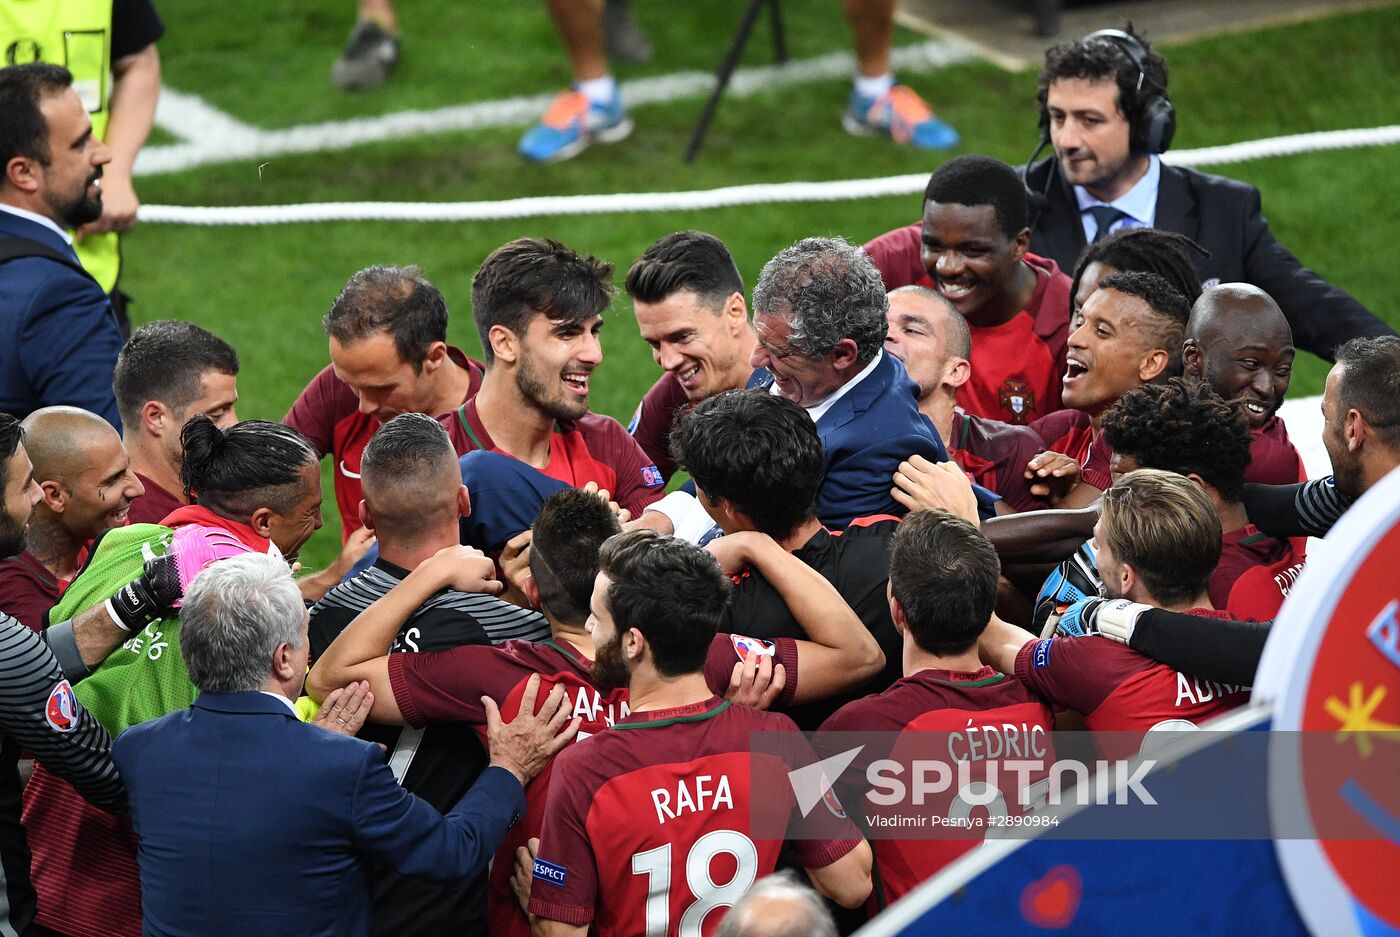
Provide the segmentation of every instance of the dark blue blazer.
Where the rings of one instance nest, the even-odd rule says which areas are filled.
[[[46,257],[19,257],[0,264],[0,410],[22,418],[40,407],[61,404],[74,405],[102,416],[120,431],[121,427],[112,385],[115,363],[123,342],[109,297],[96,282],[79,271]],[[23,237],[40,242],[64,254],[77,257],[63,239],[48,227],[0,210],[0,238]]]
[[[128,788],[133,826],[138,836],[145,935],[326,935],[368,935],[371,915],[364,864],[368,858],[389,863],[401,872],[442,880],[469,879],[479,874],[526,805],[520,783],[505,769],[490,767],[446,817],[397,785],[378,746],[301,723],[284,703],[258,692],[201,695],[190,708],[127,729],[114,744],[113,756]]]
[[[817,498],[817,515],[824,525],[841,530],[854,519],[879,514],[902,516],[907,510],[890,496],[897,465],[916,453],[936,463],[950,459],[936,429],[917,407],[917,388],[898,359],[885,352],[874,371],[837,401],[815,424],[825,451],[825,474]],[[998,497],[978,486],[979,505],[986,516]],[[751,379],[750,386],[769,386],[773,379],[766,372]]]
[[[1297,346],[1331,360],[1338,346],[1352,337],[1396,334],[1391,328],[1353,297],[1303,265],[1274,237],[1261,209],[1261,195],[1257,188],[1230,178],[1162,164],[1154,226],[1188,236],[1209,251],[1209,258],[1188,251],[1202,281],[1248,282],[1267,292],[1278,304],[1289,322]],[[1056,260],[1062,270],[1072,271],[1086,244],[1080,210],[1071,185],[1065,181],[1054,156],[1032,165],[1026,177],[1027,187],[1046,196],[1033,226],[1030,251]]]

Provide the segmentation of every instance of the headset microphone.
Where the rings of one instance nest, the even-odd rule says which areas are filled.
[[[1029,227],[1033,232],[1041,214],[1049,205],[1049,199],[1048,194],[1055,167],[1051,166],[1043,192],[1036,192],[1029,186],[1029,173],[1033,163],[1046,147],[1051,145],[1050,133],[1046,129],[1042,134],[1039,143],[1026,162],[1022,176],[1031,210]]]

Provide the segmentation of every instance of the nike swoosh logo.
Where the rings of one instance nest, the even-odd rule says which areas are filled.
[[[346,466],[343,459],[339,461],[339,470],[345,477],[357,479],[361,478],[360,474],[349,470]]]

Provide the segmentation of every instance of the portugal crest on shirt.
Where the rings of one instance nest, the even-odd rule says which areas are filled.
[[[1009,414],[1008,421],[1017,424],[1027,424],[1029,416],[1036,410],[1034,393],[1025,381],[1004,380],[999,392],[999,401],[1001,408]]]

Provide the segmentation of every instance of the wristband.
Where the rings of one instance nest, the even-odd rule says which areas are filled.
[[[105,606],[114,623],[122,630],[127,633],[143,628],[151,621],[158,617],[164,606],[156,601],[145,587],[142,580],[138,578],[124,586],[105,602]]]
[[[1125,645],[1130,644],[1137,620],[1142,613],[1153,607],[1124,599],[1105,602],[1096,610],[1095,622],[1097,633],[1104,637]]]

